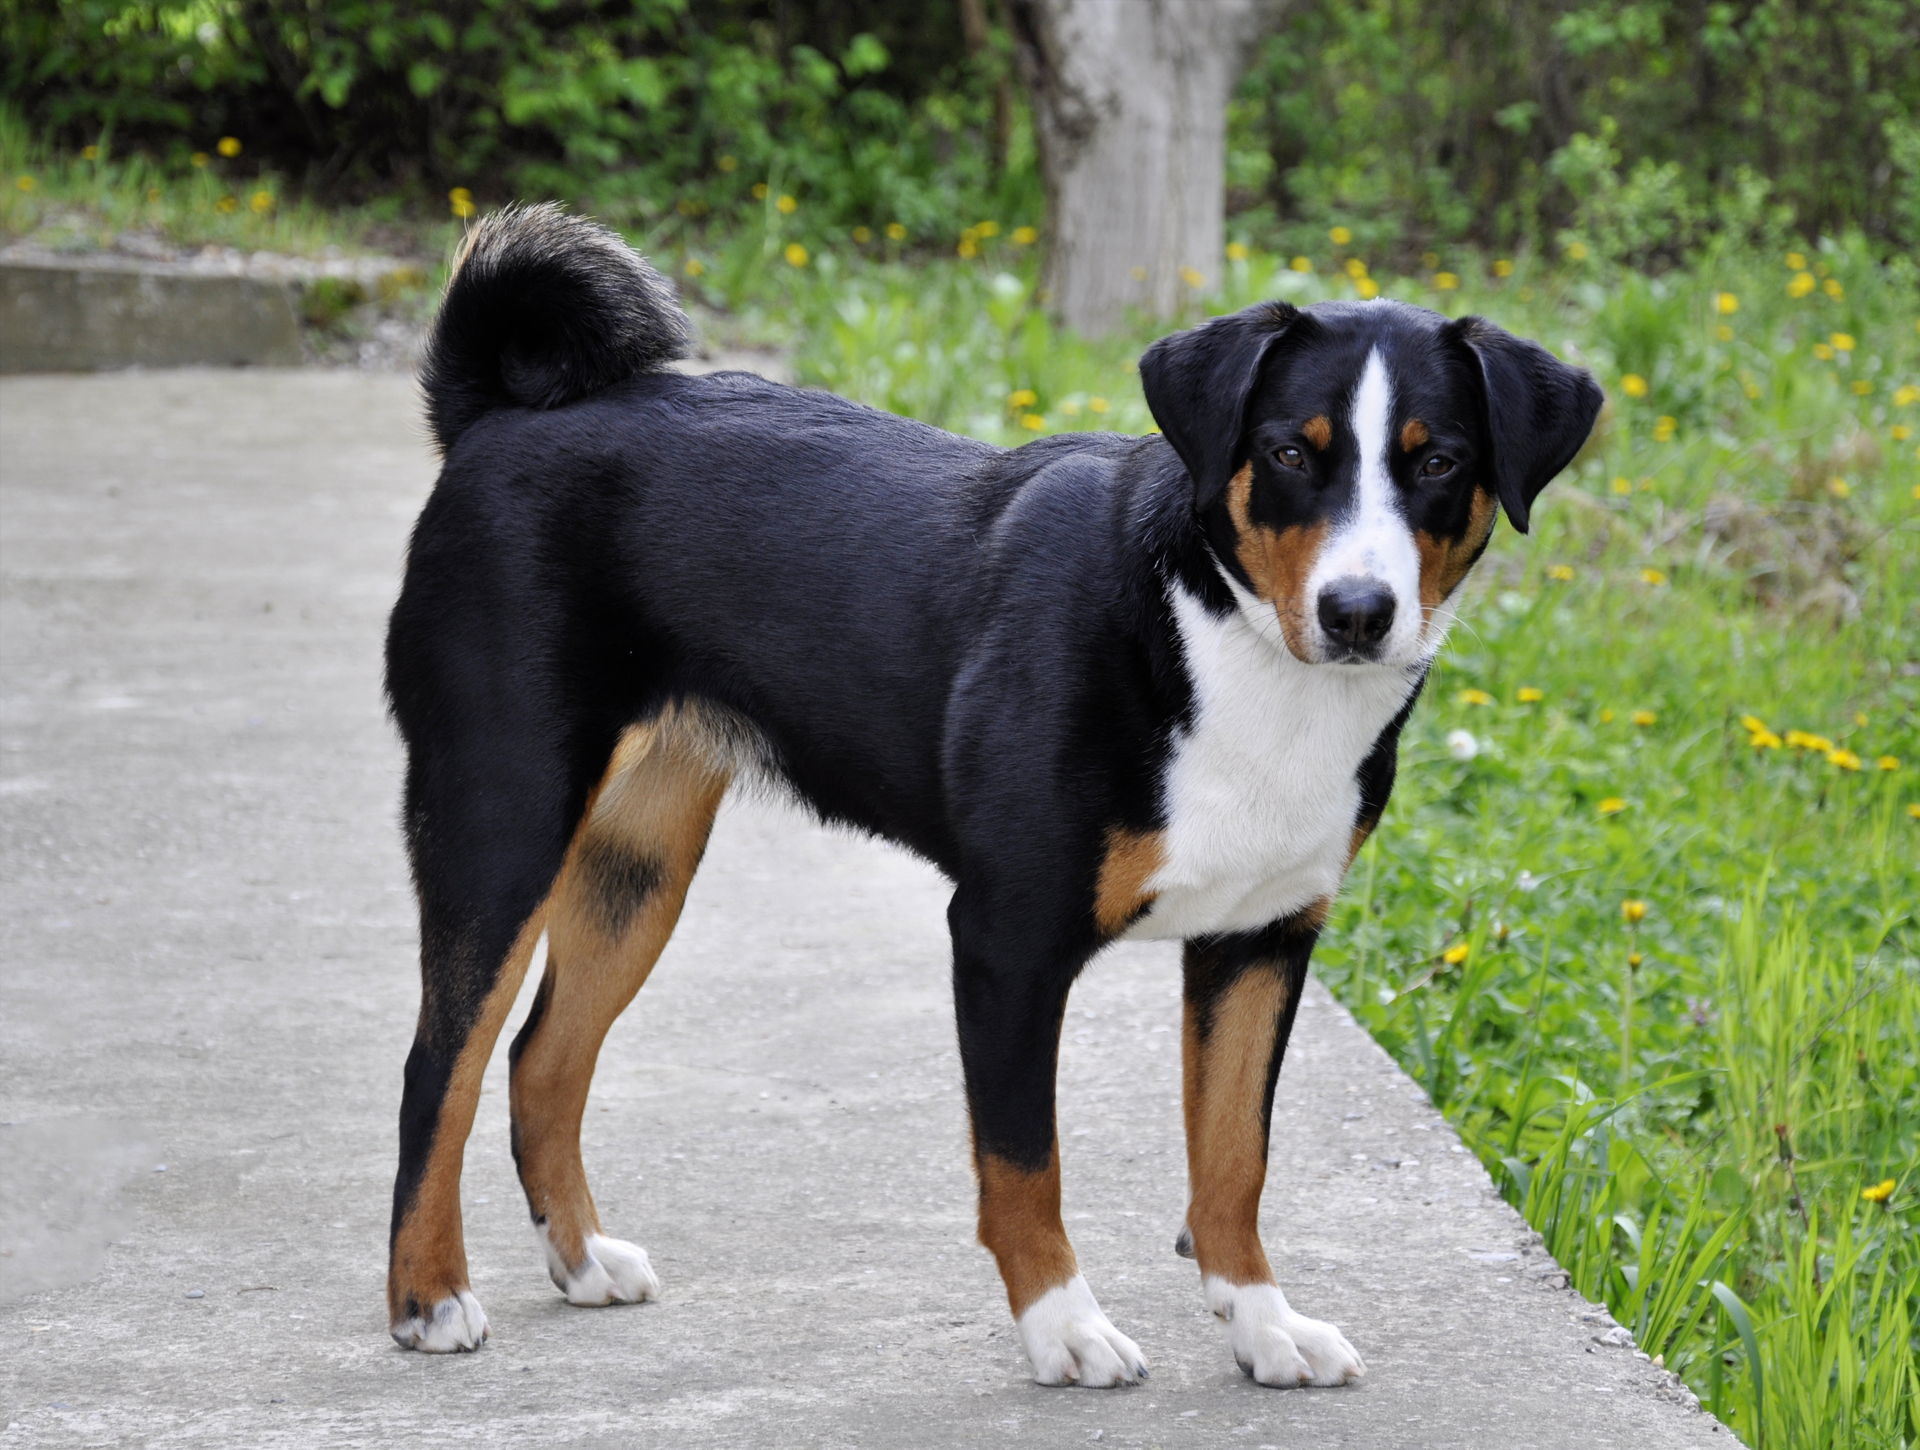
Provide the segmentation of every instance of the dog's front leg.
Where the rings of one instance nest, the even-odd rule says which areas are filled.
[[[1337,1385],[1361,1377],[1365,1365],[1337,1328],[1294,1312],[1274,1279],[1259,1233],[1258,1215],[1265,1180],[1274,1090],[1322,912],[1316,907],[1261,931],[1189,941],[1184,952],[1184,1100],[1191,1192],[1187,1223],[1177,1250],[1198,1260],[1208,1308],[1223,1321],[1236,1362],[1251,1377],[1266,1385]]]
[[[997,912],[983,898],[961,891],[950,910],[955,950],[955,985],[959,1035],[979,1185],[979,1238],[997,1259],[1017,1329],[1039,1384],[1105,1387],[1134,1383],[1148,1374],[1140,1349],[1109,1322],[1082,1276],[1061,1219],[1060,1171],[1055,1126],[1055,1077],[1062,1017],[1073,977],[1087,952],[1047,939],[1029,914],[1004,903]]]

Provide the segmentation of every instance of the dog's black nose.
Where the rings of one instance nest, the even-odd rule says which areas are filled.
[[[1317,608],[1319,621],[1328,641],[1335,649],[1366,654],[1375,653],[1392,625],[1395,613],[1395,601],[1392,592],[1375,581],[1358,578],[1336,580],[1319,594]]]

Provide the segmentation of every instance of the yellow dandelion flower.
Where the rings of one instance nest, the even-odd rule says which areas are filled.
[[[1618,814],[1626,810],[1628,803],[1623,798],[1615,797],[1607,797],[1598,802],[1596,809],[1601,816],[1610,816]]]
[[[1244,262],[1250,258],[1250,250],[1243,242],[1235,241],[1226,244],[1225,255],[1229,261]]]
[[[1290,269],[1295,272],[1304,274],[1313,272],[1313,264],[1309,258],[1302,255],[1293,257],[1289,263]]]
[[[1920,801],[1909,803],[1906,809],[1906,813],[1910,819],[1920,820]]]
[[[1897,442],[1904,442],[1913,436],[1913,430],[1911,426],[1903,424],[1893,426],[1890,430],[1890,438]]]
[[[1832,496],[1843,499],[1849,497],[1852,491],[1850,483],[1846,479],[1839,477],[1829,478],[1827,489]]]
[[[808,264],[810,257],[808,250],[804,245],[796,241],[787,244],[783,250],[783,257],[790,266],[797,268],[803,268]]]
[[[1623,495],[1630,494],[1633,490],[1632,480],[1624,476],[1615,476],[1610,483],[1611,491],[1617,495]]]
[[[764,200],[770,192],[767,182],[755,182],[751,188],[751,194],[754,200]]]
[[[214,204],[216,211],[224,215],[230,215],[237,212],[239,205],[237,198],[229,195],[218,198]]]
[[[1599,713],[1599,719],[1600,723],[1605,724],[1611,723],[1616,717],[1616,712],[1611,708],[1603,708]]]
[[[226,136],[219,139],[216,145],[216,150],[221,157],[231,159],[238,156],[243,149],[242,144],[238,139],[232,136]]]
[[[466,219],[475,215],[476,208],[472,194],[468,188],[456,186],[448,192],[450,213],[457,218]]]
[[[1804,271],[1807,266],[1807,261],[1804,255],[1797,251],[1790,251],[1785,258],[1786,265],[1796,271]]]
[[[1920,401],[1920,386],[1909,384],[1902,386],[1896,390],[1893,396],[1894,403],[1899,406],[1907,406]]]
[[[1565,247],[1564,251],[1567,258],[1574,261],[1580,261],[1586,259],[1589,254],[1589,249],[1585,243],[1577,240],[1569,242]]]
[[[1737,295],[1726,291],[1720,291],[1715,294],[1714,304],[1717,312],[1722,315],[1731,315],[1737,312],[1739,308],[1739,301]]]
[[[1829,277],[1822,284],[1822,291],[1830,298],[1838,300],[1844,297],[1844,287],[1837,278]]]
[[[1827,752],[1826,757],[1829,763],[1840,769],[1857,772],[1862,769],[1862,761],[1858,754],[1846,748],[1837,748]]]
[[[871,242],[873,234],[870,228],[864,225],[859,225],[852,229],[851,236],[856,244],[864,246]]]
[[[1478,688],[1468,688],[1460,691],[1456,697],[1459,703],[1471,706],[1485,706],[1494,704],[1494,697],[1486,691]]]
[[[249,199],[249,207],[256,214],[264,214],[272,209],[275,203],[275,198],[271,192],[263,189],[253,192]]]
[[[1029,431],[1039,431],[1045,428],[1046,420],[1043,415],[1036,413],[1025,413],[1019,419],[1020,426]]]
[[[1896,1186],[1896,1180],[1889,1178],[1878,1183],[1862,1189],[1861,1194],[1862,1199],[1873,1202],[1886,1202],[1892,1195]]]
[[[1336,246],[1344,247],[1352,242],[1353,235],[1349,229],[1343,225],[1336,225],[1329,230],[1329,240]]]
[[[973,259],[977,257],[980,251],[978,241],[972,236],[963,234],[956,248],[957,255],[964,259]]]
[[[1863,711],[1856,711],[1853,716],[1853,722],[1856,726],[1864,728],[1869,725],[1870,721],[1868,716]]]
[[[1621,389],[1631,398],[1643,398],[1648,395],[1649,387],[1647,380],[1637,373],[1626,373],[1621,378]]]
[[[1087,407],[1090,412],[1097,414],[1104,414],[1109,411],[1110,405],[1107,399],[1101,396],[1090,396],[1087,402]]]
[[[1878,770],[1891,772],[1900,769],[1901,762],[1899,758],[1890,754],[1879,756],[1875,762]]]
[[[1358,296],[1363,300],[1372,300],[1380,296],[1380,288],[1377,282],[1370,277],[1363,276],[1355,282],[1355,289]]]
[[[23,193],[30,193],[37,188],[37,180],[33,176],[24,174],[17,177],[15,184],[17,189]]]
[[[1637,709],[1630,716],[1631,723],[1640,727],[1646,727],[1655,724],[1658,718],[1655,712],[1645,709]]]
[[[1555,564],[1548,567],[1546,572],[1548,578],[1557,582],[1569,582],[1573,580],[1576,572],[1572,566],[1565,564]]]
[[[1674,417],[1667,415],[1661,415],[1656,420],[1652,435],[1655,442],[1668,442],[1674,437],[1677,427],[1677,421]]]
[[[1762,729],[1752,733],[1749,738],[1749,745],[1757,749],[1780,749],[1783,743],[1781,737],[1770,730]]]
[[[210,164],[210,158],[207,152],[194,152],[189,156],[190,164],[196,168],[204,168]]]
[[[729,154],[724,154],[717,158],[716,164],[719,170],[724,173],[732,173],[738,168],[737,158]]]
[[[1796,299],[1803,298],[1813,292],[1818,284],[1810,272],[1801,271],[1794,274],[1786,286],[1786,291],[1789,296]]]
[[[1197,269],[1190,266],[1184,266],[1179,269],[1178,276],[1187,287],[1198,290],[1206,284],[1206,276]]]
[[[1857,396],[1867,396],[1873,392],[1873,383],[1866,379],[1856,379],[1850,385],[1851,391]]]
[[[1765,731],[1768,727],[1765,722],[1758,717],[1751,714],[1743,714],[1740,718],[1740,725],[1751,732]]]
[[[990,239],[998,235],[1000,231],[1000,224],[994,220],[984,220],[977,223],[974,229],[979,238]]]
[[[1815,343],[1812,348],[1813,355],[1819,360],[1830,361],[1834,359],[1835,355],[1834,350],[1827,343]]]
[[[1541,702],[1544,698],[1544,692],[1536,687],[1520,687],[1516,692],[1516,700],[1521,703],[1528,704]]]
[[[1342,265],[1342,270],[1351,278],[1356,280],[1368,275],[1368,266],[1364,260],[1356,257],[1350,257]]]
[[[1492,265],[1492,270],[1495,276],[1504,279],[1512,276],[1515,270],[1514,264],[1510,259],[1501,258],[1494,261]]]
[[[1628,954],[1626,961],[1630,968],[1638,969],[1643,963],[1644,959],[1643,954],[1638,951],[1633,951]]]
[[[1639,924],[1647,914],[1647,906],[1645,900],[1635,899],[1625,899],[1621,905],[1621,913],[1624,921],[1630,924]]]
[[[1725,342],[1733,340],[1735,334],[1733,328],[1723,324],[1716,327],[1715,332],[1716,338],[1720,341]]]
[[[1640,570],[1640,576],[1645,583],[1651,586],[1658,587],[1666,584],[1668,577],[1666,573],[1656,568],[1648,567]]]
[[[81,159],[88,161],[98,160],[99,154],[98,145],[90,144],[83,147],[80,153]]]
[[[1018,246],[1029,246],[1037,242],[1039,234],[1037,229],[1032,226],[1018,226],[1011,234],[1011,240]],[[1228,254],[1231,255],[1231,247]]]
[[[1470,954],[1470,946],[1465,943],[1458,943],[1445,950],[1442,954],[1442,961],[1449,966],[1457,966],[1465,962]]]
[[[1016,411],[1032,408],[1037,402],[1037,393],[1033,390],[1026,387],[1012,391],[1008,396],[1007,403],[1010,408]]]
[[[1837,352],[1850,352],[1856,348],[1856,340],[1851,334],[1843,332],[1835,332],[1829,335],[1828,343]]]
[[[690,258],[685,262],[683,270],[688,278],[697,278],[704,274],[706,268],[704,262],[697,258]]]
[[[1435,274],[1433,278],[1433,284],[1437,290],[1448,291],[1458,289],[1460,279],[1457,274],[1447,271],[1442,271]]]
[[[791,195],[782,193],[776,200],[775,208],[781,215],[792,215],[798,208],[797,199]]]
[[[887,238],[896,242],[905,240],[908,234],[907,229],[903,224],[896,221],[887,224],[884,230]]]

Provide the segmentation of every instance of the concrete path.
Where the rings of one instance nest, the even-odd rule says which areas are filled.
[[[1420,1093],[1320,990],[1307,1000],[1280,1091],[1266,1220],[1284,1284],[1299,1308],[1340,1323],[1370,1362],[1368,1380],[1347,1390],[1265,1391],[1238,1374],[1173,1241],[1182,1213],[1175,953],[1161,946],[1113,951],[1084,977],[1067,1024],[1062,1106],[1069,1222],[1090,1280],[1116,1323],[1146,1348],[1154,1378],[1131,1392],[1047,1391],[1029,1384],[988,1256],[972,1243],[970,1175],[946,980],[942,882],[902,854],[759,804],[730,806],[667,958],[607,1046],[586,1128],[588,1160],[609,1229],[646,1243],[668,1289],[657,1306],[569,1309],[548,1285],[508,1160],[503,1063],[490,1075],[466,1169],[468,1248],[495,1336],[482,1354],[444,1359],[399,1352],[386,1337],[381,1285],[399,1078],[416,1004],[413,916],[394,821],[400,757],[381,712],[378,647],[408,528],[433,475],[411,389],[403,379],[353,374],[199,372],[0,381],[4,772],[0,776],[0,1121],[0,1445],[958,1446],[1675,1447],[1734,1443],[1572,1293]]]

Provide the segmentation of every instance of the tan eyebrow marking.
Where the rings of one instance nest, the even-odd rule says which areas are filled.
[[[1428,442],[1430,438],[1429,430],[1422,420],[1413,417],[1407,421],[1400,434],[1400,442],[1403,450],[1410,451]]]
[[[1302,431],[1303,435],[1315,448],[1323,451],[1329,447],[1332,435],[1331,421],[1324,415],[1318,415],[1308,420],[1303,426]]]

